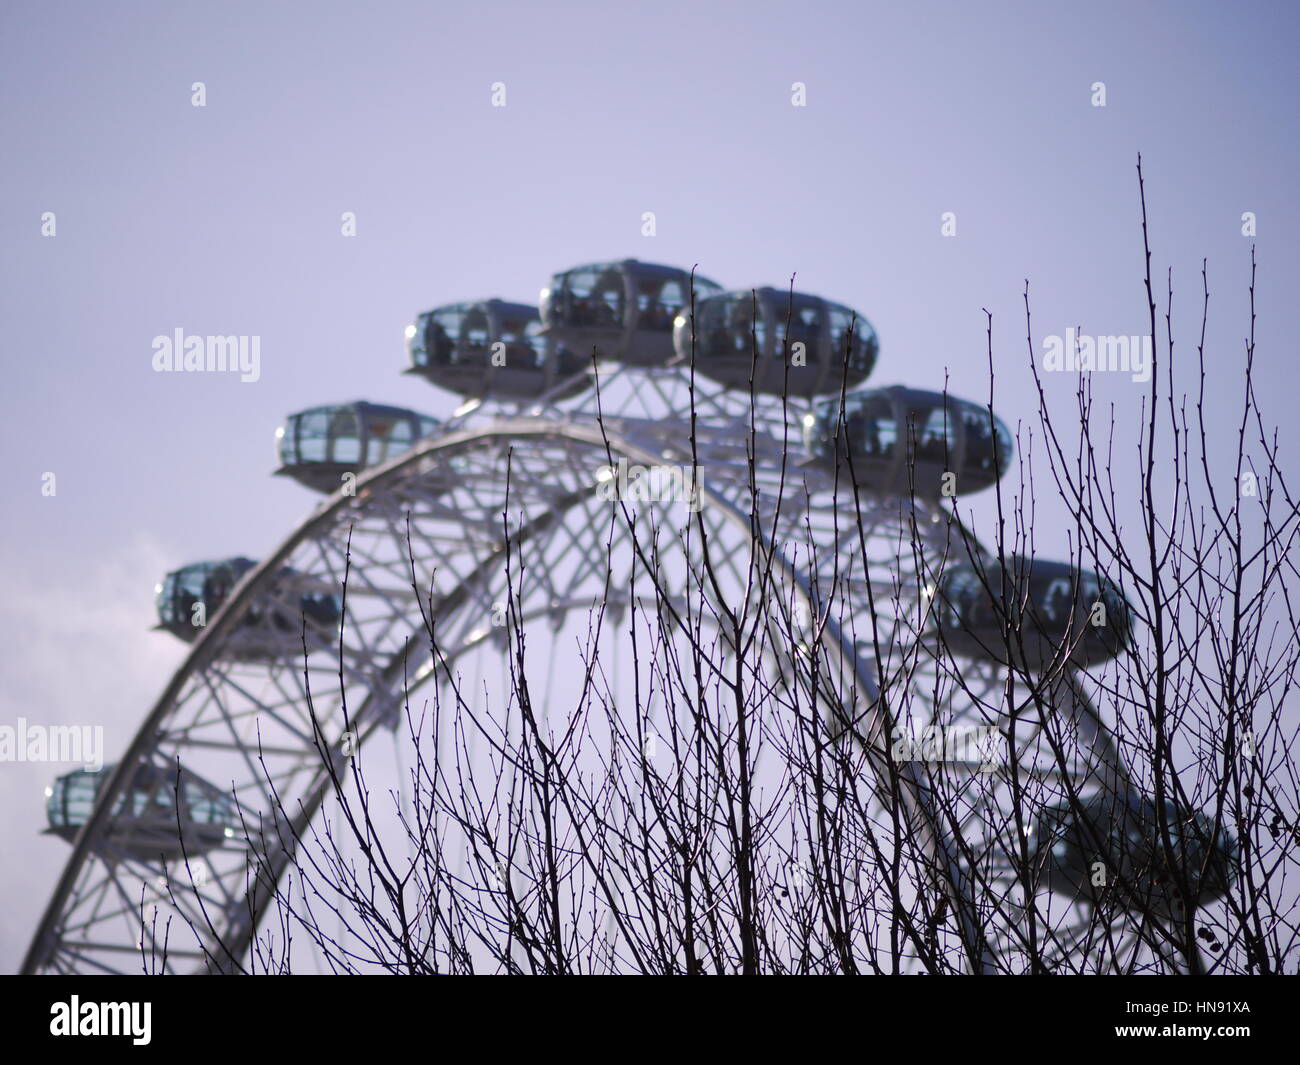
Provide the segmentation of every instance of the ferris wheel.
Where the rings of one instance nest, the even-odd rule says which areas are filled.
[[[1097,969],[1190,964],[1120,906],[1099,923],[1086,872],[1096,836],[1120,837],[1126,857],[1141,850],[1146,807],[1087,685],[1086,671],[1124,650],[1132,623],[1121,594],[1101,578],[1062,564],[995,558],[962,526],[946,497],[991,487],[1011,463],[1011,435],[985,406],[905,387],[863,389],[880,347],[865,317],[816,296],[765,289],[730,292],[687,271],[628,260],[558,273],[536,306],[500,300],[448,304],[420,316],[407,332],[411,372],[465,398],[448,420],[366,402],[315,408],[290,417],[280,434],[281,472],[326,497],[268,558],[203,561],[168,574],[158,589],[159,626],[193,645],[115,766],[64,775],[48,791],[49,828],[73,847],[23,964],[26,972],[139,972],[146,957],[163,972],[241,972],[275,895],[357,751],[398,736],[418,700],[471,703],[488,728],[476,740],[449,724],[433,737],[435,759],[489,767],[519,732],[504,692],[516,663],[510,625],[536,634],[529,681],[552,728],[569,729],[576,675],[600,673],[615,705],[638,704],[641,731],[667,737],[691,700],[659,689],[638,700],[637,626],[702,638],[760,700],[756,735],[777,795],[791,775],[794,718],[809,717],[834,743],[854,749],[870,830],[913,855],[926,877],[909,888],[932,918],[932,947],[973,972],[1018,972],[1088,954]],[[1029,633],[1011,653],[990,586],[1014,583]],[[979,756],[898,757],[898,744],[979,736]],[[873,882],[864,856],[862,898],[897,906],[897,888]],[[753,645],[731,647],[723,620],[752,619]],[[1051,932],[1042,947],[1025,947],[1027,914]],[[901,968],[927,969],[934,957],[906,948]],[[1096,602],[1107,606],[1105,624],[1084,624]],[[1017,690],[1010,675],[1039,675],[1041,683]],[[600,762],[589,749],[573,755],[577,769]],[[1227,888],[1208,874],[1203,898]],[[591,733],[585,745],[598,752],[609,737]],[[789,864],[789,840],[770,844]],[[604,968],[621,968],[612,944]]]

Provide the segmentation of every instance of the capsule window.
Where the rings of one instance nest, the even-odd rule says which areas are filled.
[[[414,365],[422,367],[429,365],[430,357],[431,316],[426,313],[418,316],[413,327],[414,333],[409,345],[409,349]]]
[[[555,353],[556,376],[561,379],[578,376],[591,367],[590,356],[577,353],[566,347],[558,347]]]
[[[832,307],[829,312],[829,318],[831,333],[831,358],[835,362],[845,359],[847,354],[848,365],[852,367],[859,364],[862,343],[857,331],[857,326],[853,313],[842,307]]]
[[[408,418],[370,416],[367,420],[367,446],[366,465],[374,465],[382,463],[408,448],[414,440],[414,427]]]
[[[224,601],[230,593],[237,579],[234,573],[226,566],[218,566],[207,573],[203,579],[201,593],[202,598],[209,608],[213,609]]]
[[[1066,624],[1071,618],[1076,596],[1076,585],[1069,575],[1053,579],[1042,594],[1041,613],[1045,620],[1054,624]]]
[[[546,363],[547,341],[545,337],[540,334],[544,324],[539,320],[531,320],[525,325],[524,334],[524,342],[529,349],[532,367],[536,369],[543,369]]]
[[[574,270],[564,277],[564,289],[573,301],[590,301],[598,281],[598,274],[595,270]]]
[[[944,597],[946,610],[950,623],[958,626],[966,622],[974,621],[980,606],[985,602],[986,590],[984,582],[978,573],[966,567],[961,567],[950,571],[945,577],[946,591]]]
[[[538,349],[534,346],[535,336],[532,327],[540,328],[540,324],[535,318],[513,315],[502,319],[499,340],[506,345],[505,354],[507,366],[518,368],[540,368],[544,361],[538,358]]]
[[[297,448],[297,458],[299,462],[324,462],[328,460],[329,420],[329,411],[312,411],[299,416],[297,426],[298,433]]]
[[[846,411],[845,430],[849,440],[860,442],[861,453],[868,458],[890,459],[894,456],[898,438],[898,423],[891,403],[886,399],[876,397]]]
[[[482,349],[487,347],[490,339],[491,331],[487,311],[481,308],[475,308],[464,314],[461,330],[461,338],[463,346],[470,349]]]
[[[976,469],[981,471],[994,472],[997,464],[996,439],[988,416],[977,410],[968,408],[962,410],[961,415],[965,440],[965,464],[968,469]]]
[[[429,315],[426,333],[427,364],[444,365],[451,361],[459,338],[463,314],[456,310],[445,310]]]
[[[400,422],[390,418],[372,416],[366,418],[366,450],[365,465],[372,465],[384,462],[392,452],[390,448],[391,437],[398,425],[405,424],[404,420]]]
[[[709,356],[727,353],[730,345],[730,336],[727,326],[729,304],[721,299],[704,304],[698,311],[695,323],[696,343],[700,353]]]
[[[188,625],[192,623],[193,606],[203,597],[206,575],[204,570],[187,570],[177,576],[173,584],[174,598],[171,603],[176,613],[175,622]]]
[[[571,272],[566,278],[566,289],[569,300],[568,317],[572,324],[580,326],[593,325],[615,326],[621,324],[622,316],[623,288],[621,276],[614,272],[585,269]]]
[[[1009,433],[1001,423],[994,420],[992,424],[987,412],[973,407],[966,407],[961,414],[965,439],[965,465],[967,470],[999,475],[1004,471],[1010,459],[1011,445]]]
[[[767,352],[766,333],[766,323],[763,317],[761,305],[757,309],[750,294],[743,294],[735,297],[727,306],[727,323],[722,336],[720,349],[709,353],[742,355],[748,357],[755,349],[760,358]]]
[[[677,280],[669,280],[664,282],[659,298],[660,305],[667,317],[667,325],[663,328],[670,328],[672,321],[686,306],[687,300],[683,283]]]
[[[192,621],[192,609],[205,594],[206,571],[200,568],[189,568],[169,575],[165,580],[158,602],[160,621],[166,625],[190,625]]]
[[[954,431],[953,418],[946,408],[939,406],[926,411],[913,412],[910,427],[914,435],[914,454],[917,460],[944,463],[951,457],[954,444]]]
[[[392,430],[388,436],[387,459],[408,449],[419,439],[420,433],[419,419],[398,418],[394,420]]]
[[[353,410],[346,408],[334,411],[330,420],[329,433],[332,446],[332,461],[343,464],[355,464],[361,462],[361,450],[362,444],[358,420]]]
[[[297,460],[297,416],[291,416],[286,421],[286,425],[278,432],[278,449],[280,460],[283,465],[293,465]]]
[[[666,332],[671,330],[674,319],[684,305],[682,285],[678,280],[643,278],[637,284],[638,327],[649,331]]]
[[[998,463],[996,472],[1000,475],[1005,472],[1010,465],[1013,453],[1013,443],[1010,431],[1001,421],[995,421],[995,436],[997,441],[998,451],[997,461]]]
[[[79,826],[89,819],[104,773],[73,772],[56,781],[46,805],[50,824],[54,827]]]
[[[777,303],[774,309],[778,353],[788,355],[792,352],[794,343],[804,344],[804,357],[808,366],[817,362],[822,330],[821,307],[811,304],[795,304],[792,309],[788,304]]]
[[[613,270],[603,273],[600,277],[593,301],[596,314],[596,324],[613,327],[621,326],[624,318],[624,286],[622,274]]]

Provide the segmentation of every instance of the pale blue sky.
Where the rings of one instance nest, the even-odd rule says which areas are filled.
[[[6,3],[0,13],[0,308],[4,329],[0,430],[4,601],[0,611],[0,722],[104,723],[110,755],[121,749],[182,653],[168,636],[151,633],[153,584],[165,569],[199,558],[267,553],[316,501],[296,484],[274,478],[273,431],[287,411],[359,397],[447,415],[456,399],[403,376],[403,329],[416,312],[442,302],[492,295],[531,301],[554,269],[624,255],[699,268],[728,287],[796,284],[861,310],[879,330],[883,350],[873,383],[943,387],[981,399],[986,389],[983,306],[994,312],[1000,414],[1010,425],[1035,413],[1025,369],[1022,283],[1030,278],[1038,336],[1078,325],[1090,333],[1145,333],[1135,156],[1145,157],[1157,269],[1174,268],[1180,344],[1196,339],[1200,258],[1209,257],[1214,301],[1208,348],[1221,387],[1239,380],[1250,242],[1239,234],[1243,210],[1258,214],[1260,386],[1296,455],[1288,403],[1297,386],[1297,7],[1293,4],[725,3],[581,4]],[[67,849],[37,835],[47,766],[0,765],[0,970],[13,967]],[[260,382],[151,372],[151,339],[182,326],[188,333],[261,336]],[[1136,421],[1140,388],[1114,378],[1097,384],[1122,421]],[[358,237],[339,235],[343,211],[357,213]],[[957,237],[940,236],[942,212],[957,212]],[[490,84],[506,83],[507,107],[490,107]],[[658,235],[640,236],[641,212],[656,212]],[[792,82],[807,84],[807,108],[790,106]],[[192,82],[206,82],[207,107],[190,106]],[[58,474],[58,496],[41,497],[43,472]],[[57,213],[57,238],[41,237],[44,211]],[[1107,107],[1090,106],[1094,81],[1106,83]],[[1041,539],[1061,517],[1045,510]]]

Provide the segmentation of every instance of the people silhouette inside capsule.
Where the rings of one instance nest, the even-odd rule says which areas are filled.
[[[230,658],[247,660],[286,657],[301,654],[305,622],[308,651],[328,647],[336,637],[342,614],[342,599],[332,592],[306,587],[304,577],[287,567],[280,570],[258,598],[249,604],[222,648]],[[195,563],[168,573],[156,588],[156,603],[160,628],[187,642],[194,642],[210,624],[245,574],[258,564],[252,560],[241,557]]]
[[[133,771],[102,824],[95,844],[98,850],[143,861],[198,856],[237,840],[241,827],[234,799],[188,769],[142,763]],[[107,764],[99,770],[80,768],[59,777],[46,790],[47,832],[73,843],[92,814],[101,793],[117,767]]]
[[[491,398],[520,401],[548,395],[558,399],[576,394],[590,386],[590,359],[581,357],[544,333],[538,309],[528,305],[494,299],[442,306],[420,315],[407,332],[411,366],[406,372],[422,376],[435,385],[470,398]]]
[[[354,479],[366,468],[381,464],[409,449],[419,440],[436,432],[439,420],[402,408],[359,401],[354,403],[317,407],[290,416],[276,434],[281,467],[275,473],[291,477],[308,488],[324,493],[340,490],[349,474]]]
[[[818,401],[804,418],[804,443],[814,462],[828,469],[839,467],[841,484],[886,496],[907,497],[936,500],[948,495],[972,493],[991,487],[1008,467],[1014,454],[1011,436],[1005,426],[980,405],[940,393],[894,386],[885,388],[848,392],[842,399],[837,395]]]
[[[833,393],[858,385],[869,376],[879,352],[878,336],[867,319],[848,308],[809,294],[784,292],[767,286],[761,289],[719,293],[697,301],[694,328],[686,315],[678,315],[674,327],[675,352],[684,360],[694,359],[696,371],[730,388],[747,391],[752,387],[756,393],[802,398]]]
[[[1182,808],[1169,798],[1164,801],[1163,827],[1156,800],[1150,796],[1128,791],[1117,794],[1099,792],[1074,804],[1064,801],[1042,811],[1031,824],[1028,841],[1033,885],[1079,900],[1096,903],[1107,897],[1128,908],[1164,919],[1183,917],[1188,907],[1201,907],[1226,895],[1234,881],[1239,855],[1237,841],[1222,823],[1217,829],[1211,816]]]
[[[993,560],[982,566],[965,559],[949,563],[935,584],[933,624],[949,652],[1033,671],[1066,663],[1085,669],[1114,658],[1129,646],[1134,624],[1133,610],[1118,587],[1110,579],[1065,563],[1011,556],[1004,567]]]
[[[587,358],[598,357],[642,367],[666,365],[674,356],[672,333],[674,319],[689,306],[692,283],[690,270],[627,259],[617,262],[584,265],[556,274],[538,302],[545,333]],[[696,274],[693,287],[697,301],[722,289],[717,283]]]

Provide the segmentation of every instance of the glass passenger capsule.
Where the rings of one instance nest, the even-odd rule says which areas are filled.
[[[102,847],[142,860],[162,858],[172,859],[203,854],[236,839],[240,833],[240,821],[232,798],[193,772],[143,763],[135,771],[102,827]],[[48,832],[72,842],[90,817],[99,796],[115,767],[107,764],[99,771],[83,767],[57,778],[45,791]]]
[[[554,276],[549,287],[541,292],[540,311],[545,332],[587,359],[595,348],[598,356],[637,366],[665,365],[674,355],[673,329],[676,316],[690,309],[692,278],[689,270],[626,259],[618,262],[579,266]],[[717,283],[696,274],[693,286],[697,302],[722,290]]]
[[[873,368],[879,352],[878,337],[867,319],[846,307],[809,294],[791,293],[769,287],[716,294],[697,303],[694,333],[695,370],[728,387],[748,392],[752,376],[754,392],[800,398],[837,392],[864,382]],[[692,354],[692,327],[687,315],[679,315],[673,328],[676,353],[688,361]]]
[[[408,372],[423,376],[433,384],[466,397],[529,400],[552,392],[557,398],[578,393],[590,385],[591,357],[578,355],[549,336],[544,336],[537,307],[493,299],[485,301],[450,304],[421,314],[407,330],[408,349],[412,365]]]
[[[357,475],[366,468],[379,465],[409,449],[419,440],[434,433],[440,423],[434,418],[401,408],[360,401],[352,403],[313,408],[290,416],[276,434],[281,467],[276,474],[290,476],[312,490],[330,494],[340,488],[345,475]]]
[[[1005,571],[994,561],[981,571],[968,561],[949,565],[936,583],[934,621],[946,647],[954,653],[1037,671],[1054,662],[1067,662],[1083,668],[1112,659],[1128,646],[1134,626],[1133,610],[1118,587],[1106,578],[1068,564],[1010,556]],[[1009,625],[1010,639],[1003,635]]]
[[[1009,466],[1013,456],[1012,438],[1005,425],[980,405],[940,393],[895,386],[844,394],[842,414],[839,394],[818,402],[804,418],[805,446],[817,462],[832,468],[838,461],[843,482],[883,495],[935,499],[944,494],[945,482],[959,495],[991,487]]]
[[[1169,798],[1164,803],[1168,848],[1160,825],[1155,798],[1131,792],[1120,795],[1101,793],[1080,801],[1078,812],[1065,802],[1042,811],[1030,829],[1030,857],[1038,885],[1060,894],[1096,901],[1105,891],[1128,906],[1167,916],[1183,913],[1190,898],[1198,907],[1225,896],[1234,880],[1239,853],[1236,841],[1222,824],[1216,833],[1212,818],[1203,812],[1181,809]]]
[[[336,638],[342,614],[342,598],[330,592],[305,588],[301,576],[288,568],[281,570],[270,590],[247,609],[226,645],[227,654],[240,659],[278,658],[302,653],[303,620],[305,616],[308,650],[328,645]],[[243,557],[190,564],[168,574],[155,590],[159,627],[188,642],[193,642],[214,618],[242,577],[258,563]]]

